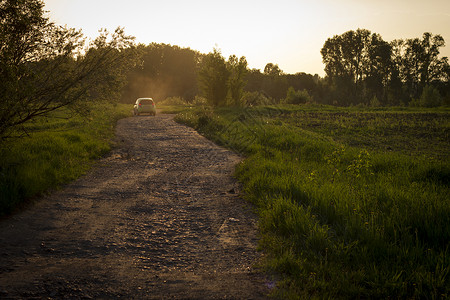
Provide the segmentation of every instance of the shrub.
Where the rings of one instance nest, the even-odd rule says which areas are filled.
[[[197,96],[196,95],[192,103],[192,104],[196,106],[203,106],[208,104],[207,99],[203,97]]]
[[[286,98],[285,99],[285,103],[290,104],[303,104],[307,103],[312,102],[312,98],[309,94],[307,90],[298,90],[296,91],[293,87],[289,87]]]
[[[90,166],[92,161],[110,150],[110,139],[113,135],[115,122],[120,118],[130,115],[129,105],[90,105],[92,112],[89,118],[77,116],[71,118],[71,112],[66,108],[51,114],[49,118],[35,119],[27,125],[29,135],[20,139],[10,140],[0,148],[0,216],[11,213],[15,208],[28,199],[42,194],[74,179],[83,174]]]
[[[369,103],[371,107],[379,107],[383,105],[381,103],[376,96],[374,96],[370,101],[370,103]]]
[[[420,107],[437,107],[442,105],[443,103],[442,98],[438,90],[432,86],[428,85],[426,86],[425,86],[423,90],[420,98],[412,100],[410,104],[411,106]]]
[[[249,106],[266,105],[270,104],[271,100],[265,95],[260,92],[257,91],[253,92],[246,92],[243,97],[242,100],[242,104],[245,106]]]
[[[183,99],[180,97],[169,97],[164,100],[158,103],[158,104],[163,105],[187,105],[187,102]]]

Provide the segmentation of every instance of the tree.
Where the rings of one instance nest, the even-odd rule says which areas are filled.
[[[439,35],[433,35],[429,33],[424,33],[421,39],[395,40],[389,43],[383,40],[380,35],[364,29],[358,29],[327,39],[321,51],[329,88],[334,91],[334,96],[339,99],[339,103],[344,105],[362,103],[368,104],[375,97],[383,104],[398,104],[418,98],[421,94],[424,86],[431,85],[439,86],[441,90],[445,89],[443,82],[448,82],[448,74],[449,66],[447,57],[439,58],[439,49],[444,46],[444,39]]]
[[[118,102],[121,96],[122,90],[126,83],[128,73],[137,62],[137,55],[133,45],[134,37],[126,36],[123,29],[119,27],[111,34],[105,30],[101,30],[99,36],[92,42],[87,50],[85,55],[79,56],[77,60],[75,76],[72,75],[71,79],[73,84],[82,87],[83,92],[79,98],[74,98],[72,103],[77,103],[81,100],[104,100]]]
[[[407,97],[404,86],[404,83],[402,79],[402,73],[403,63],[404,57],[403,57],[405,45],[404,40],[397,39],[390,42],[391,50],[391,64],[390,79],[388,85],[388,101],[387,101],[389,105],[398,105],[407,102]]]
[[[264,74],[274,76],[278,76],[284,73],[282,71],[277,64],[269,63],[267,63],[264,69]]]
[[[441,80],[445,75],[445,70],[448,66],[448,58],[446,57],[439,58],[440,51],[439,48],[445,46],[445,42],[441,35],[433,35],[427,32],[423,34],[422,39],[417,38],[406,40],[406,44],[403,73],[404,78],[411,90],[411,97],[416,97],[420,95],[424,87],[432,82]]]
[[[307,74],[302,72],[294,74],[286,74],[277,66],[272,63],[267,63],[265,69],[266,73],[262,73],[260,70],[256,69],[249,70],[246,79],[248,82],[244,90],[251,93],[256,92],[265,96],[265,98],[270,99],[270,103],[280,103],[284,101],[289,87],[292,87],[296,90],[306,90],[310,96],[314,95],[314,99],[320,101],[323,97],[323,91],[320,91],[320,79],[318,75]]]
[[[138,62],[129,74],[121,101],[124,103],[133,103],[137,98],[145,96],[154,98],[157,101],[165,99],[169,97],[180,97],[189,102],[193,101],[198,92],[197,78],[198,64],[201,54],[189,48],[182,48],[165,44],[152,43],[148,45],[141,44],[136,47],[139,54]]]
[[[85,41],[80,31],[54,25],[44,15],[43,2],[39,0],[9,0],[0,2],[0,141],[12,136],[16,136],[19,130],[24,130],[24,124],[37,117],[44,116],[53,111],[63,107],[79,108],[83,101],[91,95],[107,90],[106,86],[113,88],[121,88],[118,84],[122,71],[126,70],[125,63],[131,61],[128,57],[130,53],[122,51],[132,45],[133,38],[126,36],[122,29],[118,28],[111,36],[104,30],[91,44],[89,49],[82,49]]]
[[[342,105],[354,104],[362,100],[364,86],[363,84],[371,63],[369,55],[372,41],[377,40],[373,35],[371,37],[371,32],[365,29],[359,29],[355,31],[348,31],[341,35],[337,35],[327,40],[321,50],[322,57],[325,64],[325,69],[330,85],[334,85],[336,90],[340,93],[339,97]]]
[[[428,85],[426,86],[425,86],[419,99],[413,99],[410,103],[411,106],[426,107],[436,107],[442,105],[442,98],[438,90],[432,86]]]
[[[246,84],[245,78],[247,73],[247,61],[244,56],[239,59],[234,55],[231,55],[227,63],[230,74],[228,82],[230,100],[233,105],[240,105],[244,92],[244,88]]]
[[[292,87],[289,87],[285,100],[286,103],[291,104],[304,104],[310,102],[311,102],[312,98],[306,90],[296,90]]]
[[[368,46],[368,61],[366,65],[367,68],[364,83],[365,90],[364,97],[366,104],[369,104],[367,100],[375,98],[381,100],[382,103],[387,103],[388,99],[389,86],[389,82],[391,78],[392,66],[392,48],[390,44],[382,39],[380,35],[376,34],[372,34],[370,43]]]
[[[417,38],[404,40],[394,40],[391,44],[392,48],[393,66],[391,73],[391,83],[396,82],[397,89],[399,85],[398,82],[402,83],[404,92],[403,93],[404,102],[408,102],[412,99],[416,99],[420,97],[424,88],[428,85],[445,86],[448,81],[448,73],[449,65],[447,57],[439,57],[441,47],[445,46],[445,42],[442,36],[429,33],[424,33],[421,39]]]
[[[200,88],[204,96],[212,106],[225,106],[228,92],[228,82],[230,73],[225,60],[220,51],[215,49],[202,59],[201,66],[198,76]]]

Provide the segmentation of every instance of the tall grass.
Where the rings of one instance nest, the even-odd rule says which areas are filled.
[[[117,119],[130,115],[130,107],[123,105],[113,106],[100,104],[91,107],[91,114],[87,117],[70,117],[69,111],[58,111],[46,118],[41,118],[27,125],[28,136],[6,142],[0,149],[0,215],[9,213],[26,200],[55,188],[80,176],[91,166],[93,160],[103,155],[110,150],[114,126]]]
[[[344,113],[327,107],[321,112],[319,108],[286,106],[277,108],[256,108],[243,111],[231,109],[188,111],[177,116],[178,120],[192,126],[217,142],[246,154],[247,158],[238,166],[236,175],[243,184],[245,197],[257,205],[262,235],[261,246],[268,255],[264,265],[280,277],[275,294],[283,298],[424,298],[435,299],[448,297],[450,289],[449,273],[450,269],[450,210],[449,189],[450,167],[448,153],[435,152],[426,145],[427,139],[416,139],[416,143],[406,143],[407,137],[414,139],[421,135],[422,127],[433,126],[433,142],[441,149],[449,149],[448,128],[448,112],[430,116],[429,112],[394,111],[394,118],[385,111],[362,112],[374,114],[373,118],[360,118],[359,112],[349,110]],[[413,112],[416,126],[402,127],[406,139],[399,139],[395,129],[390,136],[384,128],[396,127],[399,119],[408,119]],[[383,132],[378,137],[395,146],[387,150],[378,140],[374,132]],[[313,115],[305,118],[313,110]],[[343,122],[338,127],[335,122]]]

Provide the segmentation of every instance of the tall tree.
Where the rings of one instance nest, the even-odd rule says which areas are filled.
[[[383,40],[380,35],[371,32],[365,29],[359,29],[355,31],[348,31],[341,35],[334,36],[326,41],[321,51],[322,56],[329,85],[333,88],[340,103],[345,105],[366,102],[375,95],[383,100],[387,100],[387,86],[389,81],[392,64],[391,57],[391,45]]]
[[[91,44],[90,49],[85,49],[85,56],[80,50],[84,44],[84,40],[80,32],[75,30],[57,26],[50,22],[44,15],[43,2],[39,0],[9,0],[0,2],[0,141],[16,134],[19,129],[24,129],[24,124],[33,119],[65,106],[76,107],[90,94],[100,91],[101,87],[108,83],[112,89],[118,88],[116,79],[122,69],[125,57],[121,51],[132,44],[132,38],[125,36],[123,30],[119,29],[108,39],[108,35],[105,31]]]
[[[242,97],[243,97],[244,89],[246,82],[245,78],[247,73],[247,61],[245,57],[241,57],[239,60],[235,55],[231,55],[227,63],[230,75],[228,82],[229,90],[229,94],[232,105],[240,105]]]
[[[392,48],[390,44],[382,39],[382,37],[378,34],[372,34],[370,43],[368,47],[368,60],[366,64],[366,79],[364,80],[365,88],[365,101],[367,105],[367,100],[376,97],[382,104],[386,104],[388,100],[388,95],[389,81],[391,80],[392,64]]]
[[[203,58],[198,76],[200,87],[205,97],[212,106],[221,106],[226,105],[226,100],[228,92],[228,82],[230,73],[225,60],[221,53],[217,48]]]
[[[278,76],[284,73],[282,71],[277,64],[269,63],[267,63],[264,69],[264,74],[274,76]]]
[[[391,55],[392,61],[389,86],[389,96],[388,103],[395,105],[402,104],[406,104],[409,100],[409,88],[407,85],[407,80],[405,80],[405,65],[410,62],[405,61],[405,57],[406,45],[405,40],[397,39],[390,42],[391,47],[392,51]]]
[[[152,97],[157,101],[162,100],[168,97],[181,97],[187,101],[193,100],[198,91],[197,79],[198,63],[201,54],[188,48],[182,48],[165,44],[160,44],[152,43],[148,45],[138,45],[137,48],[140,55],[139,62],[129,75],[127,84],[125,88],[121,101],[125,103],[130,103],[134,102],[136,98],[145,96]]]
[[[397,40],[392,43],[393,47],[393,51],[394,61],[400,77],[408,93],[409,98],[418,98],[421,94],[424,87],[434,82],[448,81],[447,75],[449,66],[448,57],[439,57],[440,53],[440,48],[445,46],[445,42],[441,35],[434,35],[427,32],[423,34],[422,39],[418,38],[403,40]]]
[[[419,71],[420,73],[420,80],[422,88],[427,85],[433,81],[442,79],[444,72],[443,66],[447,64],[448,66],[448,57],[439,58],[440,48],[445,46],[445,41],[441,35],[433,35],[428,32],[424,33],[420,42],[422,47],[421,56],[421,66]]]

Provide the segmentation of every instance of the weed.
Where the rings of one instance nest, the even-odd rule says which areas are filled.
[[[129,114],[129,107],[121,105],[116,107],[108,106],[99,106],[91,107],[93,112],[91,118],[77,117],[70,117],[68,111],[56,112],[48,118],[33,122],[28,128],[29,136],[11,141],[0,148],[0,215],[8,214],[25,200],[55,188],[76,178],[85,172],[90,166],[93,160],[109,151],[114,124],[117,119]]]
[[[440,298],[450,293],[450,263],[448,253],[450,246],[449,155],[449,115],[447,111],[410,109],[354,108],[347,109],[318,106],[286,106],[276,107],[256,107],[248,109],[223,109],[211,111],[201,133],[221,144],[245,154],[247,158],[237,167],[236,175],[243,184],[245,197],[257,206],[260,218],[261,246],[267,252],[266,267],[282,276],[275,293],[281,298]],[[194,108],[187,113],[179,115],[176,120],[195,125],[203,115]]]

